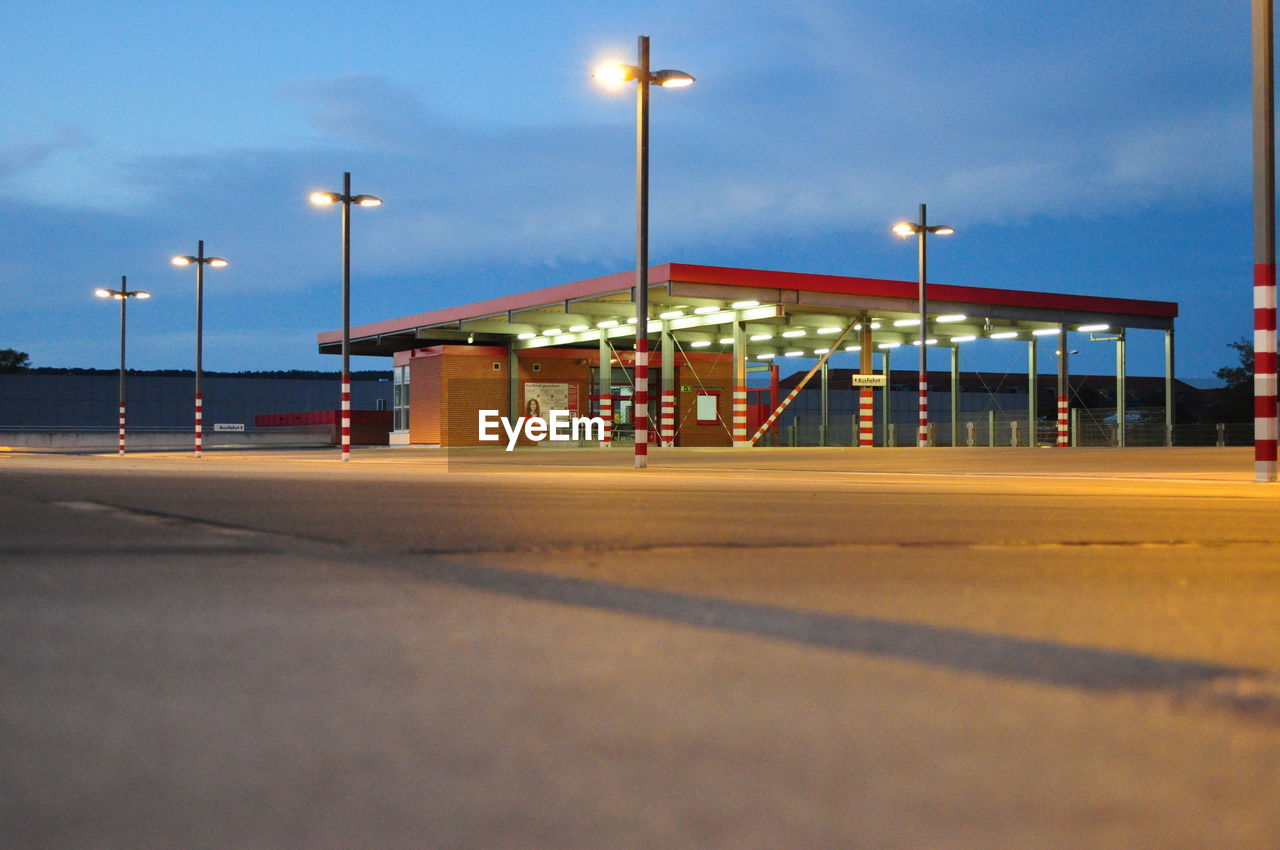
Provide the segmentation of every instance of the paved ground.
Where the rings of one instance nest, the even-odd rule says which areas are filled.
[[[0,843],[17,847],[903,847],[1277,847],[1280,831],[1280,488],[1253,484],[1247,449],[1028,450],[1024,449],[656,451],[649,471],[632,471],[626,452],[541,450],[516,453],[364,450],[345,466],[329,451],[69,456],[0,453]]]

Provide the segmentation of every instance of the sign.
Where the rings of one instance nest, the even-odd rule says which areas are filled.
[[[213,426],[213,432],[245,432],[245,425],[242,423],[215,423]]]
[[[857,387],[882,387],[887,385],[886,376],[882,374],[854,374],[852,377],[852,386]]]

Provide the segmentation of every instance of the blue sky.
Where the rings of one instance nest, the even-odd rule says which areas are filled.
[[[915,249],[887,232],[922,203],[958,233],[931,249],[931,281],[1179,301],[1178,376],[1204,378],[1232,359],[1226,343],[1251,333],[1248,6],[1196,0],[1158,4],[811,0],[776,4],[699,0],[622,5],[578,2],[292,3],[50,2],[6,9],[0,132],[0,346],[28,351],[36,365],[113,367],[117,357],[117,313],[90,293],[123,275],[155,296],[130,308],[130,364],[139,368],[190,368],[194,359],[194,272],[169,266],[170,255],[194,252],[197,238],[233,265],[206,274],[205,369],[336,368],[338,359],[315,354],[315,333],[340,324],[338,214],[306,204],[310,190],[338,188],[343,170],[353,171],[353,190],[381,195],[384,207],[353,212],[353,320],[356,324],[627,269],[633,264],[633,97],[595,88],[589,71],[604,58],[631,59],[637,33],[651,35],[654,66],[685,69],[699,79],[691,89],[654,92],[651,260],[914,279]],[[1133,334],[1130,372],[1149,375],[1162,369],[1159,334]],[[966,355],[970,367],[1022,369],[1023,351],[988,343]],[[1080,340],[1072,371],[1111,372],[1113,347]],[[355,368],[379,368],[385,360],[356,358]]]

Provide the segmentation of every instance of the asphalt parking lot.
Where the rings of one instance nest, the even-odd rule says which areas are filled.
[[[1280,840],[1280,489],[1252,483],[1251,453],[1237,449],[849,449],[661,450],[638,472],[625,450],[456,451],[365,449],[344,465],[331,450],[71,455],[0,452],[0,666],[6,685],[0,697],[0,777],[5,843],[22,847],[1275,847]]]

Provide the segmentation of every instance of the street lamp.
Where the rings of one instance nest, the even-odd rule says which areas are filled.
[[[350,188],[350,172],[343,172],[343,190],[341,194],[330,192],[314,192],[308,197],[312,203],[320,206],[342,204],[341,228],[343,277],[342,286],[343,316],[341,353],[342,357],[341,422],[341,461],[348,461],[350,457],[350,402],[351,398],[349,362],[350,354],[350,208],[353,203],[362,207],[376,207],[382,204],[381,199],[372,195],[362,194],[352,196]]]
[[[131,291],[127,289],[127,276],[121,276],[121,289],[97,288],[94,293],[99,298],[114,298],[120,302],[120,356],[118,402],[119,455],[125,454],[126,433],[125,429],[126,417],[125,397],[126,367],[126,309],[129,298],[148,299],[150,295],[149,291],[137,290]]]
[[[201,457],[202,445],[202,314],[203,292],[203,270],[206,265],[216,268],[228,266],[228,261],[219,257],[205,257],[204,252],[204,241],[199,239],[197,256],[174,256],[171,261],[174,266],[196,265],[196,344],[194,449],[195,457]]]
[[[682,71],[670,69],[650,72],[649,55],[649,37],[642,35],[638,37],[637,65],[616,65],[597,70],[593,76],[606,84],[619,85],[632,80],[637,81],[637,192],[636,329],[635,390],[633,413],[635,421],[635,468],[645,468],[647,464],[648,430],[648,220],[649,88],[652,83],[665,88],[687,87],[694,82],[694,77]]]
[[[923,447],[928,445],[928,402],[927,343],[928,337],[927,314],[927,234],[950,235],[954,233],[953,227],[943,225],[927,226],[926,205],[922,203],[919,207],[919,222],[901,222],[893,226],[892,232],[904,238],[914,234],[918,236],[919,274],[919,327],[920,331],[919,350],[919,416],[917,446]]]

